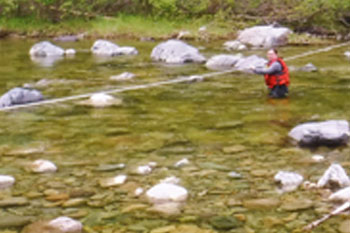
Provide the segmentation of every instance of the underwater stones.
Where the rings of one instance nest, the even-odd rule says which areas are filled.
[[[190,161],[186,158],[180,160],[174,164],[174,167],[179,168],[190,164]]]
[[[329,186],[332,187],[334,186],[342,188],[345,187],[350,186],[350,180],[342,166],[338,164],[332,164],[318,181],[317,183],[317,187],[322,188]]]
[[[289,29],[284,27],[276,27],[273,25],[268,25],[266,26],[256,26],[245,29],[239,33],[237,40],[242,43],[254,47],[270,48],[278,46],[285,45],[288,41],[288,36],[293,32]]]
[[[167,63],[180,64],[193,62],[194,63],[202,63],[206,61],[205,57],[201,54],[199,53],[198,49],[183,42],[179,40],[169,40],[167,41],[159,44],[153,49],[151,54],[151,58],[156,61],[161,61]]]
[[[248,49],[246,48],[248,47],[239,41],[235,40],[233,41],[229,41],[225,42],[223,46],[226,48],[224,49],[231,51],[231,50],[236,51],[240,51]]]
[[[261,199],[257,199],[247,200],[243,201],[243,206],[248,209],[270,209],[278,207],[280,205],[280,201],[278,199],[270,198],[265,198]]]
[[[78,233],[82,232],[83,226],[80,222],[68,217],[66,217],[62,216],[64,217],[59,217],[55,219],[48,222],[48,226],[53,227],[51,228],[56,229],[63,233]]]
[[[67,56],[71,56],[76,54],[76,50],[71,48],[70,49],[66,49],[65,52],[65,53]]]
[[[181,212],[180,207],[181,209],[181,203],[177,202],[165,202],[167,203],[162,203],[153,205],[149,210],[150,212],[154,212],[159,213],[164,215],[169,216],[179,215]]]
[[[152,168],[150,166],[146,165],[142,166],[137,167],[137,171],[136,169],[137,174],[142,175],[146,175],[151,173],[152,172]]]
[[[280,208],[287,211],[295,211],[308,209],[313,207],[314,205],[313,201],[306,199],[296,199],[292,198],[284,201]]]
[[[321,162],[325,160],[325,157],[321,155],[313,155],[312,158],[313,161],[317,162]]]
[[[47,173],[56,172],[57,170],[57,168],[55,164],[50,161],[46,160],[39,159],[39,160],[34,161],[30,166],[31,171],[35,172],[36,173]]]
[[[126,165],[122,163],[118,164],[102,164],[98,166],[98,167],[93,170],[103,172],[110,171],[119,170],[124,169]]]
[[[318,70],[316,66],[315,66],[311,63],[309,63],[299,69],[300,71],[307,72],[316,72]]]
[[[124,184],[127,179],[127,176],[125,175],[119,175],[117,176],[112,178],[108,178],[102,179],[99,181],[100,185],[105,188],[108,187],[116,186]]]
[[[296,173],[292,172],[279,171],[274,177],[275,182],[279,185],[279,190],[282,192],[288,192],[293,191],[298,188],[298,187],[303,181],[303,176],[300,175]]]
[[[240,71],[245,72],[252,72],[251,69],[252,66],[257,67],[265,67],[267,63],[267,60],[263,58],[259,57],[255,55],[253,55],[246,57],[242,58],[235,64],[234,68],[235,68]]]
[[[238,220],[237,219],[237,218],[230,216],[217,216],[210,219],[210,224],[214,226],[216,229],[223,230],[228,230],[242,226],[242,222]]]
[[[65,52],[62,48],[61,48],[47,41],[43,41],[38,43],[37,43],[31,47],[30,51],[29,52],[30,56],[37,57],[44,57],[63,56]]]
[[[180,183],[180,179],[174,176],[170,176],[172,177],[168,177],[164,179],[160,180],[160,183],[177,184],[178,184]]]
[[[102,93],[98,93],[93,95],[87,100],[79,102],[79,104],[94,107],[101,108],[103,107],[118,106],[122,104],[122,100],[106,94]]]
[[[344,51],[344,55],[349,59],[350,59],[350,51],[346,51],[345,53]]]
[[[186,200],[188,196],[188,191],[184,188],[178,185],[167,183],[161,183],[154,186],[147,191],[146,194],[147,197],[150,202],[158,204],[162,203],[173,202],[182,202]]]
[[[228,173],[228,177],[232,178],[233,179],[239,179],[243,177],[242,175],[234,171],[232,171]]]
[[[140,187],[138,188],[134,191],[134,195],[137,197],[143,194],[144,193],[144,189]]]
[[[222,55],[217,55],[212,57],[207,61],[205,65],[208,69],[217,70],[221,70],[232,69],[235,65],[242,57],[242,55],[240,54],[235,55],[221,54]]]
[[[0,108],[9,107],[14,105],[23,104],[40,101],[44,99],[43,95],[38,91],[37,90],[24,88],[17,87],[12,89],[0,97]]]
[[[99,56],[109,56],[128,55],[134,55],[138,54],[138,51],[133,47],[122,47],[118,46],[118,45],[106,40],[96,40],[91,48],[92,53]]]
[[[15,227],[21,227],[26,225],[33,221],[35,218],[36,217],[26,216],[8,215],[1,215],[0,220],[0,229],[12,228]]]
[[[29,203],[27,198],[23,197],[11,197],[4,199],[0,200],[0,207],[6,207],[21,206],[28,205]]]
[[[0,175],[0,190],[3,189],[5,189],[11,187],[15,182],[15,178],[11,176],[4,175]]]
[[[333,201],[337,201],[344,202],[349,201],[350,203],[350,187],[345,187],[347,188],[344,188],[340,190],[339,190],[331,195],[330,194],[329,200]]]
[[[234,146],[230,146],[222,148],[222,151],[226,154],[232,154],[242,152],[246,150],[247,148],[245,146],[241,145],[232,145]]]
[[[127,81],[133,79],[135,76],[135,74],[128,72],[124,72],[118,75],[114,75],[110,77],[110,80],[119,81]]]
[[[329,120],[331,121],[318,122],[306,123],[299,125],[295,127],[290,131],[288,135],[296,141],[302,146],[322,146],[320,145],[329,146],[336,146],[345,144],[348,142],[350,133],[349,130],[349,125],[347,121],[343,120]]]

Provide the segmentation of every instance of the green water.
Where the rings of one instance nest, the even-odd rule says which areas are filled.
[[[203,229],[213,229],[219,232],[300,232],[303,227],[334,208],[322,196],[322,192],[299,189],[295,192],[279,195],[272,177],[280,170],[296,171],[315,183],[332,162],[339,162],[350,173],[350,151],[349,147],[307,149],[299,148],[290,141],[287,135],[290,129],[303,122],[336,119],[350,120],[350,61],[345,59],[343,52],[350,49],[346,47],[289,62],[288,65],[299,67],[311,61],[320,71],[313,73],[292,72],[289,100],[268,100],[262,77],[244,74],[231,74],[209,79],[202,82],[176,84],[120,93],[115,96],[123,99],[123,106],[99,109],[84,107],[70,102],[0,113],[0,174],[11,175],[16,178],[16,185],[9,191],[0,192],[0,199],[11,197],[28,197],[29,205],[1,208],[0,215],[34,216],[38,219],[49,219],[64,215],[78,218],[90,232],[148,232],[156,228],[170,225],[193,224]],[[36,41],[22,40],[1,40],[0,45],[0,94],[25,83],[34,83],[42,79],[57,80],[52,84],[38,89],[49,99],[171,79],[181,75],[189,75],[211,72],[201,65],[167,66],[150,61],[149,55],[156,42],[115,41],[121,45],[137,46],[140,55],[101,60],[87,52],[94,41],[58,44],[65,48],[73,47],[79,51],[74,58],[65,58],[52,64],[41,64],[31,60],[27,52]],[[144,197],[134,197],[133,192],[138,187],[149,188],[168,175],[181,178],[181,185],[188,189],[190,195],[179,216],[164,216],[150,211],[150,206]],[[47,159],[54,162],[60,169],[54,174],[35,174],[28,172],[25,165],[37,159]],[[63,201],[47,201],[49,190],[70,195],[71,199],[79,197],[85,201],[81,204],[73,207],[63,207]],[[124,186],[111,188],[101,188],[98,182],[101,178],[114,176],[127,173],[129,179]],[[219,228],[212,222],[219,216],[237,217],[244,221],[233,229]],[[339,226],[347,217],[335,217],[318,227],[314,232],[338,232]],[[276,205],[259,209],[246,207],[245,201],[265,198],[280,202]],[[225,53],[221,48],[222,41],[211,44],[199,43],[195,44],[206,48],[201,52],[208,57],[214,54]],[[151,161],[157,162],[158,166],[150,175],[140,176],[132,173],[137,166],[146,164]],[[318,47],[284,47],[279,52],[286,58]],[[117,82],[109,80],[109,76],[119,74],[126,71],[138,75],[132,82]],[[96,170],[100,165],[126,163],[126,169],[101,172]],[[284,207],[289,203],[311,200],[312,206],[295,210]],[[174,169],[173,164],[183,158],[189,158],[191,165]],[[313,154],[323,154],[327,162],[316,164],[310,159]],[[227,175],[232,170],[242,175],[242,179],[232,179]],[[125,211],[126,207],[142,204],[147,206],[131,211]],[[264,55],[266,51],[253,51],[246,54]],[[236,150],[228,152],[223,148],[235,146]],[[20,232],[20,228],[12,228],[16,232]]]

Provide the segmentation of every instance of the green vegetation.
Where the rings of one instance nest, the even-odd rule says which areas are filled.
[[[247,26],[255,24],[265,24],[277,22],[300,32],[307,32],[322,34],[335,34],[340,33],[344,34],[350,29],[350,1],[338,0],[194,0],[190,1],[186,0],[99,0],[95,1],[87,0],[0,0],[0,23],[2,30],[11,30],[28,35],[50,35],[62,33],[70,33],[78,31],[88,31],[94,34],[108,34],[108,36],[139,34],[150,36],[168,35],[181,30],[197,31],[200,26],[209,24],[212,28],[216,28],[214,34],[218,36],[223,36],[229,32],[233,32]]]

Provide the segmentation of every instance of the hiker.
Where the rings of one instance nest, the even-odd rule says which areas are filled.
[[[267,53],[268,63],[266,68],[251,67],[252,71],[257,74],[263,74],[265,79],[265,83],[269,90],[269,96],[272,98],[284,98],[288,96],[289,77],[289,73],[288,68],[286,64],[278,55],[278,51],[275,49],[270,49]]]

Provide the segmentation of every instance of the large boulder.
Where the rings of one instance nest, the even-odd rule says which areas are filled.
[[[138,51],[133,47],[121,47],[116,44],[106,40],[97,40],[93,45],[91,48],[92,53],[96,55],[105,56],[110,56],[129,55],[134,55],[138,54]]]
[[[329,120],[331,121],[318,122],[306,123],[299,125],[294,128],[289,132],[289,136],[298,142],[302,146],[318,146],[322,145],[329,146],[336,146],[345,144],[348,142],[350,133],[349,129],[349,125],[347,121],[343,120]]]
[[[168,63],[178,64],[189,63],[191,62],[196,63],[202,63],[206,61],[205,57],[201,54],[199,53],[198,49],[183,42],[179,40],[169,40],[165,42],[163,42],[158,45],[153,49],[151,54],[151,58],[156,61],[160,61]]]
[[[256,67],[265,67],[267,63],[267,60],[258,56],[254,55],[252,55],[241,59],[235,64],[234,68],[235,68],[240,71],[247,72],[252,72],[250,68],[253,66]]]
[[[217,70],[221,70],[232,69],[237,62],[242,58],[242,56],[241,54],[233,55],[221,54],[223,55],[217,55],[210,58],[206,63],[206,67],[209,69]]]
[[[27,103],[40,101],[44,99],[42,94],[38,91],[33,89],[21,88],[17,87],[12,89],[0,97],[0,108],[8,107],[11,106],[19,104],[23,104]]]
[[[55,56],[60,57],[58,56],[63,56],[65,53],[64,49],[61,48],[47,41],[42,41],[32,46],[30,50],[29,54],[34,57],[48,57]]]
[[[269,26],[255,26],[244,30],[239,33],[237,40],[244,44],[250,45],[250,46],[254,47],[269,48],[284,45],[288,42],[288,35],[292,33],[293,32],[289,29],[284,27],[276,27],[272,25],[267,25]]]

